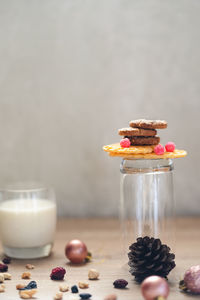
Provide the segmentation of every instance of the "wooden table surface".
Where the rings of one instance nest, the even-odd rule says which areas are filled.
[[[26,263],[31,263],[35,265],[35,269],[31,270],[32,280],[36,280],[38,284],[38,292],[35,299],[52,299],[57,291],[60,283],[49,279],[49,275],[53,267],[60,266],[65,267],[67,271],[65,282],[70,285],[78,284],[79,281],[87,281],[87,276],[89,268],[95,268],[99,270],[101,278],[97,281],[89,281],[89,289],[80,291],[92,293],[92,300],[99,299],[103,300],[105,295],[112,293],[116,293],[119,300],[124,300],[143,299],[141,295],[139,286],[135,284],[128,271],[128,267],[123,264],[121,248],[120,233],[119,224],[117,220],[100,219],[95,220],[61,219],[58,223],[56,239],[52,254],[48,258],[36,260],[13,260],[9,267],[9,271],[12,275],[12,281],[6,281],[6,292],[0,294],[0,300],[15,300],[20,299],[15,288],[17,283],[23,283],[28,281],[20,279],[22,272],[26,271],[25,267]],[[196,264],[200,264],[200,218],[196,218],[190,219],[186,218],[177,220],[176,262],[177,266],[170,280],[171,291],[169,299],[183,299],[194,298],[194,296],[188,296],[178,291],[178,282],[181,276],[188,267]],[[89,249],[93,254],[93,261],[82,266],[73,266],[68,263],[64,255],[64,247],[68,241],[77,238],[85,241]],[[124,290],[118,290],[113,288],[113,281],[119,278],[123,278],[129,281],[128,289]],[[72,295],[70,291],[65,293],[63,299],[70,299]]]

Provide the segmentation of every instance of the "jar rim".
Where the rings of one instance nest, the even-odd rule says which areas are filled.
[[[120,164],[120,169],[121,173],[137,173],[142,172],[142,173],[166,171],[172,171],[174,167],[173,164],[173,160],[171,159],[122,159],[121,166]]]

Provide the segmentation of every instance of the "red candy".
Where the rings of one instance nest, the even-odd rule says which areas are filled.
[[[165,146],[166,151],[169,152],[174,152],[175,148],[175,144],[172,142],[168,142]]]
[[[154,151],[157,155],[163,155],[165,151],[164,146],[160,144],[159,144],[155,146]]]
[[[131,144],[130,140],[127,138],[125,138],[120,141],[120,146],[124,148],[129,148]]]

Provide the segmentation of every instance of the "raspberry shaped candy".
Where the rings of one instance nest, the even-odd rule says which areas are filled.
[[[125,138],[120,141],[120,146],[124,148],[129,148],[131,144],[130,140],[127,138]]]
[[[61,267],[57,267],[53,269],[52,270],[50,277],[52,280],[63,280],[64,276],[66,272],[67,271],[63,268]]]
[[[175,148],[175,144],[172,142],[168,142],[165,146],[166,151],[169,152],[174,152]]]
[[[165,151],[163,145],[159,144],[156,146],[155,145],[154,152],[158,155],[163,155]]]

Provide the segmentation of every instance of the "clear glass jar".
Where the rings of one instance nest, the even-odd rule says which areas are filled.
[[[4,253],[10,257],[23,259],[44,257],[49,255],[53,245],[56,226],[56,207],[55,194],[53,188],[48,188],[42,185],[33,183],[28,183],[18,184],[8,186],[0,192],[0,238]]]
[[[144,160],[140,159],[136,160],[132,159],[123,159],[120,167],[121,175],[121,189],[120,214],[122,225],[126,254],[128,251],[128,247],[135,241],[137,237],[142,237],[146,236],[160,238],[163,243],[167,244],[170,248],[174,249],[174,224],[175,206],[173,194],[173,161],[169,159]]]

